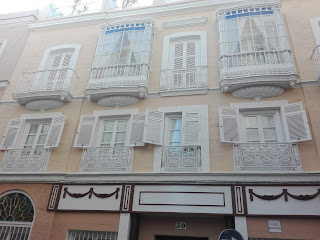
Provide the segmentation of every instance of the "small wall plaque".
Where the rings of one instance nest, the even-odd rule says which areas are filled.
[[[282,232],[280,220],[268,220],[268,228],[270,233],[280,233]]]
[[[187,227],[186,222],[176,222],[176,227],[175,225],[176,230],[186,230]]]

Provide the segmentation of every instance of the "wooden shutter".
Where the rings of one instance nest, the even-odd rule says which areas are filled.
[[[129,133],[128,135],[127,146],[144,146],[145,144],[143,141],[144,130],[145,122],[145,118],[146,114],[144,113],[140,113],[136,114],[132,114],[130,122]]]
[[[9,149],[13,149],[15,146],[16,140],[20,131],[23,121],[22,119],[11,119],[9,123],[3,138],[0,148],[2,150]]]
[[[93,140],[95,132],[95,130],[98,118],[99,117],[95,116],[90,115],[88,116],[86,115],[81,116],[81,117],[79,125],[74,144],[74,147],[82,147],[80,148],[87,147],[91,147],[93,144]]]
[[[58,147],[60,141],[64,126],[65,122],[65,116],[59,116],[57,117],[53,117],[48,134],[46,141],[44,145],[44,148],[49,148]]]
[[[299,142],[304,141],[311,140],[311,135],[305,111],[303,110],[302,103],[295,103],[293,104],[288,104],[281,107],[281,112],[287,139],[288,142]]]
[[[201,131],[200,114],[197,112],[183,112],[182,114],[183,138],[183,142],[182,144],[186,146],[193,146],[197,145],[200,146],[201,144]]]
[[[220,107],[219,110],[219,120],[220,134],[220,138],[221,142],[237,143],[240,142],[240,132],[239,113],[239,109],[237,108],[226,108]]]
[[[162,112],[157,111],[153,110],[147,110],[146,113],[146,118],[144,131],[144,135],[143,142],[152,144],[161,145],[163,144],[163,139],[164,119],[164,113]]]

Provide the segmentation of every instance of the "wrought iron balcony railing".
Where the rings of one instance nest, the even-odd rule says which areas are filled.
[[[317,80],[320,81],[320,45],[319,45],[313,49],[313,51],[312,56],[311,56],[315,64],[317,72]]]
[[[85,148],[83,151],[82,161],[80,167],[80,172],[127,172],[131,170],[131,167],[133,155],[133,147],[93,147],[91,148]]]
[[[233,144],[235,163],[235,167],[236,171],[247,172],[291,172],[302,171],[299,153],[297,144],[291,143],[243,143],[239,144]]]
[[[161,172],[201,172],[201,147],[199,146],[168,146],[162,148],[161,168]]]
[[[78,77],[76,73],[73,69],[69,68],[60,68],[62,69],[40,70],[42,71],[28,72],[22,73],[22,78],[13,96],[19,97],[19,94],[28,93],[41,92],[45,93],[57,91],[64,91],[70,93]]]
[[[6,221],[8,222],[1,222],[0,231],[0,239],[8,240],[10,239],[15,240],[20,239],[22,240],[29,239],[30,230],[31,230],[32,223],[26,222],[12,222]]]
[[[198,67],[182,68],[174,69],[170,69],[162,70],[161,75],[161,84],[160,89],[166,91],[166,90],[185,89],[203,88],[207,87],[207,67],[205,66],[200,66]]]
[[[220,59],[221,79],[228,79],[246,77],[260,76],[263,75],[296,74],[295,68],[291,56],[291,50],[269,50],[267,51],[260,51],[240,53],[228,55],[222,55]]]
[[[104,88],[117,87],[140,86],[147,87],[147,83],[149,72],[149,66],[146,64],[130,64],[126,65],[118,65],[108,66],[97,68],[92,68],[91,75],[87,89],[97,89]]]
[[[6,150],[3,158],[1,163],[0,172],[44,172],[46,168],[50,155],[51,150],[42,148],[35,148],[33,149],[14,149]]]

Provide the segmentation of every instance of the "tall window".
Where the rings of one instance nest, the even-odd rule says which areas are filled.
[[[127,120],[116,120],[112,121],[110,120],[106,120],[102,122],[103,126],[101,141],[100,146],[103,147],[122,147],[125,145],[127,126]]]
[[[256,6],[254,7],[247,7],[225,10],[218,12],[220,37],[220,45],[221,61],[222,67],[238,67],[263,64],[282,64],[290,61],[290,51],[286,35],[286,31],[279,6]]]
[[[168,146],[180,146],[181,144],[181,139],[182,121],[182,116],[180,115],[177,116],[168,116],[166,120],[166,125],[168,125],[164,128],[167,129],[168,133],[168,138],[167,142]]]
[[[27,137],[25,141],[24,148],[43,148],[46,141],[47,137],[50,127],[50,122],[48,123],[38,123],[30,124],[29,127],[30,125],[29,131]]]
[[[141,75],[141,71],[143,71],[143,65],[149,65],[150,58],[153,22],[149,20],[145,21],[132,21],[119,24],[109,25],[102,28],[93,65],[92,78],[96,79],[103,78],[108,78],[126,76],[136,76]]]

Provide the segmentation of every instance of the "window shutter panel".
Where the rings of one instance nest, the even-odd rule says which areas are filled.
[[[196,42],[187,42],[186,47],[186,67],[187,69],[194,68],[196,65]]]
[[[184,43],[175,43],[174,46],[174,54],[173,59],[174,57],[173,65],[173,69],[181,69],[183,67],[184,55]]]
[[[163,141],[164,118],[164,113],[162,112],[157,111],[153,110],[147,110],[146,113],[146,118],[144,131],[144,135],[143,142],[152,144],[161,145],[162,145]]]
[[[182,116],[183,136],[183,145],[188,146],[196,146],[194,145],[200,146],[201,144],[201,135],[200,118],[200,114],[196,112],[183,112]]]
[[[91,147],[93,144],[93,139],[95,131],[95,129],[98,118],[97,116],[87,115],[86,115],[81,116],[81,117],[79,125],[74,144],[74,147],[81,147],[79,148],[87,147]]]
[[[311,140],[311,135],[305,111],[303,110],[302,103],[295,103],[293,104],[288,104],[281,107],[281,111],[284,124],[286,132],[287,140],[289,142],[299,142],[304,141]]]
[[[51,124],[46,141],[44,145],[44,148],[49,148],[58,147],[61,137],[65,123],[65,116],[59,116],[57,117],[53,117]]]
[[[145,124],[145,118],[146,114],[144,113],[139,113],[137,114],[132,114],[130,122],[129,134],[128,138],[128,142],[127,146],[144,146],[145,144],[143,141],[144,128]]]
[[[9,149],[13,149],[15,145],[16,140],[21,128],[23,121],[22,119],[11,119],[9,123],[3,138],[0,148],[2,150]]]
[[[72,53],[68,53],[70,54],[65,54],[64,57],[62,64],[62,67],[68,67],[70,65],[71,59],[73,55]]]
[[[239,109],[237,108],[227,108],[219,107],[219,120],[220,134],[220,138],[221,142],[238,143],[240,142],[240,131],[239,126],[240,128],[239,119]]]
[[[55,69],[59,67],[60,66],[61,58],[62,60],[62,55],[56,55],[54,58],[52,65],[52,68]]]

